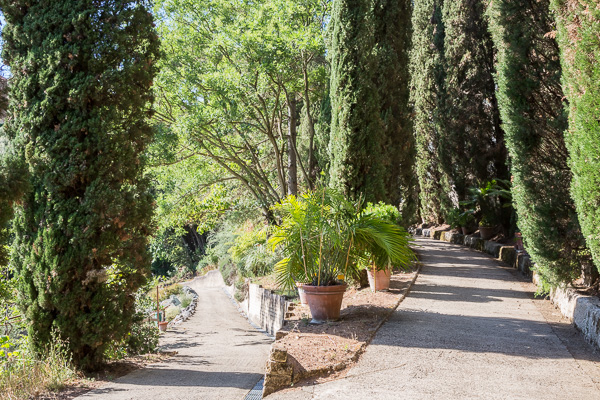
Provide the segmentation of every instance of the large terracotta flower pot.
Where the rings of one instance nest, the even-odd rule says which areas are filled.
[[[376,271],[373,275],[373,268],[368,268],[367,271],[369,283],[371,290],[375,292],[378,291],[382,291],[389,290],[391,273],[389,269]]]
[[[490,239],[494,236],[495,228],[496,227],[488,227],[480,226],[479,229],[479,231],[481,239],[485,240],[489,240]]]
[[[321,286],[303,285],[307,302],[311,311],[312,319],[311,323],[322,323],[326,321],[330,321],[339,319],[343,295],[348,285],[344,284],[343,285]]]
[[[296,282],[296,286],[298,291],[300,302],[302,304],[307,304],[305,291],[304,290],[305,283],[302,283]]]

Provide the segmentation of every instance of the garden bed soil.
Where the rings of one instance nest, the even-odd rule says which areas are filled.
[[[310,384],[334,379],[344,374],[357,360],[380,326],[396,308],[410,288],[419,270],[410,272],[397,272],[391,276],[390,291],[373,293],[368,287],[362,289],[354,287],[348,288],[344,295],[340,320],[319,325],[310,324],[311,317],[308,305],[294,304],[287,316],[284,327],[277,333],[276,346],[287,350],[288,364],[292,364],[294,384]]]

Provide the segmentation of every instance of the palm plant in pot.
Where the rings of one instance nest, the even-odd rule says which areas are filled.
[[[367,271],[367,275],[370,287],[373,292],[389,290],[392,271],[394,265],[405,267],[409,265],[414,256],[409,247],[410,239],[410,235],[398,226],[401,221],[401,216],[399,210],[395,207],[391,205],[380,202],[377,204],[368,203],[362,213],[379,218],[391,224],[382,228],[393,229],[395,232],[387,232],[386,235],[394,240],[402,243],[397,243],[393,251],[389,252],[385,248],[373,243],[368,243],[362,248],[358,247],[356,252],[359,266],[362,265]]]
[[[344,277],[358,274],[361,259],[385,257],[399,262],[399,266],[408,266],[414,256],[408,245],[408,241],[400,227],[370,213],[360,211],[360,202],[351,202],[338,192],[331,189],[322,188],[298,197],[290,196],[272,208],[281,219],[280,225],[275,227],[269,240],[271,247],[279,250],[283,258],[274,266],[279,285],[284,289],[291,289],[299,282],[305,283],[302,286],[315,323],[339,319],[343,294],[347,287]]]
[[[469,196],[467,200],[461,202],[460,204],[471,210],[473,216],[477,215],[480,217],[479,226],[479,230],[481,238],[486,240],[492,238],[501,219],[502,209],[507,207],[511,207],[511,200],[510,183],[506,181],[498,179],[493,179],[480,187],[476,186],[469,188]]]

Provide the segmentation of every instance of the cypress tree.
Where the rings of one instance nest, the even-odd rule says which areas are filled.
[[[370,2],[363,0],[335,0],[333,4],[331,22],[332,30],[330,40],[330,59],[331,65],[330,90],[332,117],[330,131],[329,151],[331,156],[330,175],[330,184],[353,198],[363,196],[365,200],[374,202],[386,200],[385,158],[383,146],[385,142],[384,125],[380,115],[380,101],[374,78],[377,66],[374,49],[375,43],[373,32],[374,18]]]
[[[515,0],[494,0],[488,10],[490,28],[497,51],[497,93],[511,164],[513,202],[518,215],[518,225],[523,234],[525,245],[545,282],[554,285],[579,277],[580,265],[590,263],[569,191],[572,176],[567,164],[568,156],[563,134],[567,127],[567,119],[560,79],[561,71],[558,46],[554,38],[546,34],[554,30],[554,22],[549,10],[550,0],[529,1]]]
[[[27,189],[27,170],[21,158],[17,156],[13,147],[4,134],[4,132],[0,132],[0,268],[8,266],[9,257],[8,245],[9,237],[9,228],[10,222],[13,216],[13,206],[20,198]]]
[[[67,340],[74,360],[82,368],[93,368],[101,362],[107,345],[128,333],[134,309],[134,292],[143,282],[149,270],[150,261],[146,252],[147,236],[151,230],[152,199],[148,190],[148,183],[142,176],[144,163],[141,156],[151,138],[151,131],[146,122],[152,97],[150,88],[155,71],[152,63],[158,52],[158,41],[147,2],[132,0],[54,0],[50,1],[2,0],[0,4],[5,17],[3,58],[12,70],[10,110],[5,129],[25,160],[30,173],[29,182],[31,189],[25,194],[14,220],[15,240],[12,257],[20,284],[18,302],[28,322],[29,334],[35,349],[41,351],[51,340],[53,330]]]
[[[330,149],[331,161],[330,174],[331,184],[340,188],[352,197],[362,196],[369,202],[383,201],[402,205],[405,221],[415,210],[414,145],[408,102],[409,96],[408,52],[410,45],[410,20],[411,2],[407,0],[398,1],[380,0],[373,2],[362,0],[336,0],[333,5],[331,25],[330,50],[331,69],[330,90],[332,116],[330,136]]]
[[[559,44],[563,71],[563,88],[569,103],[569,121],[565,139],[569,153],[569,165],[573,174],[571,189],[582,231],[593,258],[595,266],[600,269],[600,35],[600,11],[597,0],[552,0],[551,5],[555,15],[557,27],[557,39]]]
[[[384,130],[383,159],[385,167],[385,186],[387,190],[387,200],[392,204],[401,206],[403,224],[411,224],[417,213],[417,181],[414,167],[415,157],[415,147],[411,114],[412,110],[409,106],[409,52],[411,40],[411,0],[378,0],[374,2],[375,40],[375,53],[377,60],[377,71],[374,77],[380,103],[380,111]]]
[[[444,60],[445,76],[440,95],[440,139],[439,152],[443,168],[451,179],[452,187],[447,187],[446,192],[457,192],[453,202],[465,199],[469,186],[480,185],[494,178],[508,179],[506,160],[507,155],[495,95],[494,70],[494,51],[485,14],[485,4],[483,0],[458,0],[444,2],[442,13],[444,28]]]
[[[449,186],[449,180],[445,172],[441,167],[441,162],[439,156],[439,107],[441,88],[444,77],[443,61],[444,57],[444,33],[442,17],[443,0],[423,0],[415,3],[412,18],[413,35],[410,55],[411,93],[411,100],[414,110],[414,133],[416,144],[416,155],[415,168],[419,183],[419,211],[423,222],[442,223],[445,214],[450,207],[450,200],[444,189]]]

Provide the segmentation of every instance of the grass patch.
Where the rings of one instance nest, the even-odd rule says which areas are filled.
[[[0,381],[0,398],[8,400],[22,400],[34,398],[49,392],[58,391],[80,376],[72,365],[64,344],[56,340],[41,357],[34,357],[27,349],[14,352],[9,356],[3,358],[1,362]],[[23,343],[21,347],[25,349],[27,345]]]

